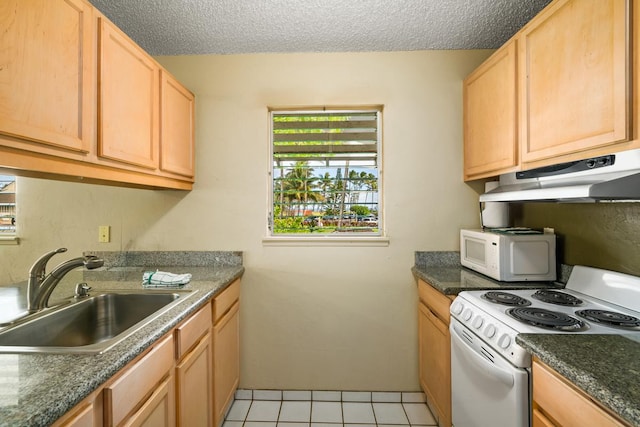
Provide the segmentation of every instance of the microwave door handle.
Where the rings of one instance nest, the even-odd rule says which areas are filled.
[[[492,378],[497,378],[508,387],[513,387],[514,383],[514,376],[509,372],[496,366],[490,362],[486,360],[480,355],[470,346],[465,342],[456,327],[449,328],[454,332],[451,336],[451,342],[465,355],[469,356],[465,358],[472,362],[475,366],[483,371],[488,376]]]

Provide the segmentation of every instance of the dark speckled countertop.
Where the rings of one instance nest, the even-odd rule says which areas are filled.
[[[459,252],[416,252],[414,265],[412,271],[416,279],[421,279],[427,282],[433,287],[445,295],[456,295],[461,292],[470,290],[513,289],[539,288],[546,287],[562,287],[551,282],[500,282],[487,277],[461,266]]]
[[[628,335],[519,334],[517,338],[517,342],[582,390],[633,426],[640,426],[640,334]]]
[[[640,333],[633,335],[622,335],[520,334],[517,338],[518,343],[599,402],[633,426],[640,427]],[[499,289],[520,289],[530,287],[563,287],[572,271],[570,266],[562,265],[558,283],[540,282],[499,282],[478,274],[461,266],[458,252],[415,252],[415,264],[412,271],[416,279],[423,279],[436,289],[447,295],[456,295],[460,292],[468,290]]]
[[[99,355],[26,354],[6,353],[0,354],[0,426],[48,426],[99,387],[136,357],[184,319],[204,305],[207,301],[243,274],[241,252],[137,252],[133,253],[117,253],[118,257],[111,259],[109,253],[100,253],[105,259],[105,267],[97,270],[69,273],[69,280],[60,283],[52,298],[72,295],[76,279],[80,278],[88,283],[95,290],[142,289],[142,271],[157,269],[178,273],[192,273],[193,277],[189,284],[181,288],[194,291],[191,296],[104,353]],[[24,302],[24,283],[13,287],[3,287],[4,295],[15,295],[15,301],[2,300],[3,306],[20,307]]]

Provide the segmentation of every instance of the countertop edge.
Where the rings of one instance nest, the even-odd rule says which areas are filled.
[[[79,366],[83,369],[70,372],[78,380],[62,382],[71,386],[62,390],[55,385],[42,386],[39,393],[35,392],[29,399],[38,403],[28,401],[10,409],[0,407],[0,426],[28,425],[33,426],[48,426],[57,420],[104,384],[128,364],[187,317],[202,307],[210,300],[225,289],[244,274],[244,266],[239,266],[225,266],[224,270],[228,272],[222,279],[211,281],[203,281],[209,284],[204,285],[193,282],[199,293],[177,305],[103,354],[97,355],[56,355],[50,354],[20,355],[26,357],[32,357],[34,365],[50,360],[59,362],[65,358],[69,359],[63,363],[70,367]],[[44,387],[52,388],[51,393],[43,393]],[[85,363],[91,357],[91,364]],[[139,282],[135,288],[139,289]]]
[[[561,344],[557,344],[559,340],[570,341],[577,339],[584,340],[607,340],[611,342],[622,340],[621,343],[631,346],[636,346],[640,345],[619,335],[596,335],[538,334],[519,334],[516,338],[516,342],[575,386],[602,406],[632,426],[640,426],[640,409],[635,398],[631,399],[623,394],[619,388],[610,387],[586,367],[581,366],[572,359],[565,357],[561,354]],[[597,367],[599,373],[605,370],[611,374],[611,365],[615,366],[615,362],[606,360],[599,362],[608,366],[604,367]],[[553,340],[554,344],[545,343],[541,340]],[[575,343],[571,346],[573,352],[581,350],[575,348]],[[610,346],[605,352],[610,353]]]

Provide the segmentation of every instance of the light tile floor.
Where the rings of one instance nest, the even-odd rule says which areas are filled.
[[[237,390],[235,400],[228,412],[223,427],[388,427],[437,426],[436,421],[427,407],[423,393],[369,392],[253,390]]]

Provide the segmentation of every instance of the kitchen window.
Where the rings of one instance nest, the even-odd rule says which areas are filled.
[[[274,237],[283,237],[327,240],[381,237],[383,235],[381,161],[381,108],[345,109],[323,109],[270,110],[271,130],[270,206],[268,220],[269,236]]]
[[[14,240],[16,233],[16,182],[14,176],[0,175],[0,239],[9,241]]]

